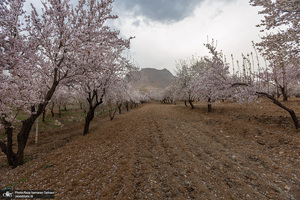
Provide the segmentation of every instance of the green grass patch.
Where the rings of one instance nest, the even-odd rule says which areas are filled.
[[[14,188],[19,184],[22,182],[23,182],[29,177],[26,176],[22,178],[16,182],[15,182],[5,188],[10,188],[8,189]]]
[[[39,132],[41,131],[54,130],[78,122],[85,118],[83,117],[85,116],[82,110],[77,109],[73,110],[70,109],[66,111],[62,111],[61,116],[60,118],[58,114],[58,110],[57,110],[54,111],[55,115],[56,116],[52,117],[50,112],[48,111],[46,114],[45,121],[42,121],[42,114],[40,115],[38,119],[37,119],[39,124],[38,125]],[[32,131],[35,131],[36,129],[36,124],[35,124]]]
[[[51,163],[49,163],[45,165],[44,168],[45,169],[47,169],[53,166],[53,164]]]
[[[25,158],[24,160],[24,164],[32,160],[32,158]]]

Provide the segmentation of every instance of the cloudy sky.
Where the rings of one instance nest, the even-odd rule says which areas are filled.
[[[250,6],[248,0],[150,0],[115,0],[113,11],[120,19],[114,20],[113,25],[119,29],[124,37],[136,36],[136,38],[132,40],[130,53],[132,61],[138,66],[142,68],[148,67],[162,69],[167,67],[173,74],[177,62],[181,59],[186,59],[193,56],[202,56],[209,55],[203,44],[207,42],[207,35],[210,40],[213,38],[218,41],[218,49],[223,50],[229,62],[231,59],[230,55],[234,54],[235,59],[241,59],[241,53],[249,53],[253,50],[251,41],[259,42],[259,29],[255,25],[260,23],[262,16],[258,15],[259,8]]]
[[[256,26],[263,17],[258,14],[259,8],[255,7],[249,5],[249,0],[116,0],[113,4],[113,13],[120,17],[109,22],[112,27],[120,30],[123,37],[127,38],[135,36],[131,43],[131,48],[128,54],[134,64],[141,68],[151,67],[159,69],[168,68],[173,74],[175,69],[176,63],[180,60],[189,58],[193,56],[205,56],[210,55],[203,44],[207,42],[207,38],[217,40],[218,44],[218,49],[223,51],[226,56],[228,62],[231,61],[231,54],[233,54],[235,59],[241,60],[241,53],[247,54],[253,50],[251,41],[257,42],[260,41],[259,34],[262,34]],[[30,10],[29,3],[33,3],[39,9],[41,6],[40,0],[26,0],[26,10]],[[77,2],[77,0],[71,0],[71,2]]]

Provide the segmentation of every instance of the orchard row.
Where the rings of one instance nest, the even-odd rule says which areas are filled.
[[[1,0],[0,5],[0,71],[0,97],[1,129],[5,130],[7,137],[6,141],[0,140],[1,151],[7,156],[8,164],[15,167],[24,163],[24,152],[31,128],[36,120],[50,103],[58,100],[67,99],[72,97],[87,101],[88,107],[83,134],[87,134],[89,130],[89,125],[93,118],[97,107],[102,104],[119,104],[131,101],[137,103],[144,99],[145,95],[134,89],[125,77],[131,71],[136,69],[124,56],[124,50],[128,49],[132,38],[126,39],[121,38],[118,30],[114,30],[105,25],[107,21],[118,17],[111,14],[113,0],[79,0],[76,6],[65,0],[53,0],[41,1],[42,9],[38,10],[31,4],[31,13],[25,13],[24,8],[24,0]],[[13,152],[13,134],[17,116],[21,113],[27,113],[17,134],[17,152]]]
[[[255,44],[253,41],[254,52],[246,55],[242,55],[242,62],[237,61],[235,66],[234,58],[232,54],[232,73],[229,72],[229,64],[224,57],[222,53],[216,49],[216,45],[214,41],[205,45],[210,52],[211,57],[203,57],[180,61],[177,67],[177,74],[173,83],[155,98],[168,103],[180,100],[187,102],[194,108],[193,101],[208,101],[208,112],[212,110],[211,103],[215,101],[229,100],[234,102],[247,103],[258,102],[258,97],[265,97],[270,100],[275,104],[285,110],[290,114],[296,129],[300,129],[299,121],[293,109],[287,107],[279,101],[279,97],[283,96],[283,101],[287,101],[290,96],[300,97],[300,47],[299,43],[300,39],[300,1],[274,1],[268,0],[264,1],[256,0],[251,0],[250,4],[254,6],[262,6],[263,10],[258,13],[264,15],[264,19],[258,26],[262,28],[261,32],[266,32],[265,36],[261,37],[262,41]],[[259,55],[267,61],[265,66],[260,65]]]

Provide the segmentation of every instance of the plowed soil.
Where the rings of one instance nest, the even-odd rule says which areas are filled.
[[[6,166],[1,167],[0,187],[6,187],[12,184],[18,189],[54,189],[56,193],[56,199],[261,199],[300,199],[300,134],[295,131],[290,118],[287,113],[267,102],[252,106],[241,106],[235,103],[225,103],[214,105],[212,113],[206,113],[206,104],[197,104],[196,109],[192,110],[180,102],[176,105],[169,105],[151,102],[129,112],[116,116],[114,120],[110,121],[106,118],[97,118],[93,121],[91,133],[86,136],[81,136],[82,124],[75,124],[71,127],[56,132],[44,133],[40,146],[29,145],[25,153],[34,159],[13,170]],[[300,104],[298,100],[290,104],[299,111]],[[1,151],[0,161],[4,162],[5,157]]]

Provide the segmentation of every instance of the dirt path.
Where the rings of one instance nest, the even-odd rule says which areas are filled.
[[[207,114],[199,114],[199,110],[192,111],[181,105],[165,105],[157,103],[149,103],[133,111],[117,116],[114,121],[101,120],[95,121],[93,130],[87,137],[81,137],[54,151],[49,155],[33,160],[14,170],[6,170],[6,176],[0,179],[0,185],[7,185],[14,182],[18,184],[16,189],[55,189],[57,199],[300,199],[300,157],[299,137],[287,137],[272,146],[264,134],[265,130],[257,128],[255,133],[247,133],[236,131],[232,118],[211,119]],[[241,121],[245,128],[253,126],[253,124]]]

